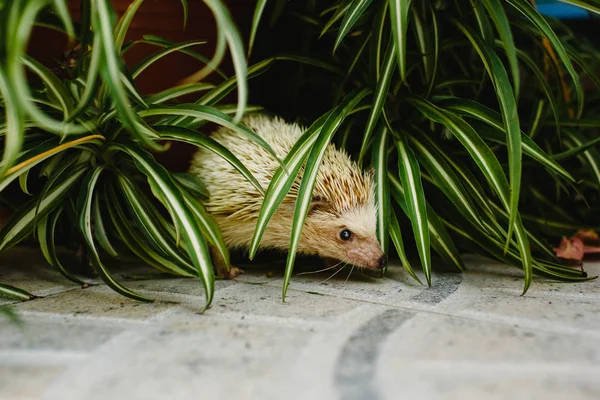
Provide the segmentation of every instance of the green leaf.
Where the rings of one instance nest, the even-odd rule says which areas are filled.
[[[71,281],[80,285],[85,285],[86,283],[73,275],[61,264],[56,253],[55,236],[57,223],[62,211],[62,207],[59,206],[56,211],[52,212],[49,216],[40,220],[37,225],[37,238],[43,255],[49,265],[55,268],[66,278]]]
[[[143,241],[137,230],[128,219],[121,205],[113,187],[109,184],[107,192],[111,201],[107,203],[108,214],[118,234],[118,238],[138,257],[146,263],[165,273],[191,277],[196,276],[196,272],[190,273],[186,272],[186,270],[181,268],[169,259],[165,258],[156,252]]]
[[[388,131],[386,127],[382,127],[376,136],[372,149],[372,165],[374,169],[375,195],[376,202],[378,209],[378,214],[377,229],[378,239],[384,254],[388,255],[388,227],[390,219],[390,201],[389,184],[387,175],[388,163]]]
[[[69,121],[75,120],[78,116],[87,111],[94,98],[98,88],[98,79],[100,72],[100,66],[102,59],[102,47],[100,43],[101,38],[95,34],[93,41],[90,57],[89,65],[87,69],[87,77],[85,83],[83,92],[76,108],[72,111],[68,120]]]
[[[467,190],[463,185],[460,178],[455,173],[452,168],[436,150],[430,146],[428,141],[422,141],[418,139],[424,135],[424,132],[415,132],[418,134],[409,136],[411,147],[416,153],[420,163],[428,172],[438,187],[447,197],[462,215],[471,223],[479,227],[484,230],[479,213],[472,202]]]
[[[58,207],[65,197],[86,171],[86,167],[80,167],[71,172],[69,176],[52,188],[42,200],[37,208],[38,199],[34,198],[19,208],[16,212],[12,214],[9,220],[0,232],[0,251],[4,250],[14,245],[25,238],[30,235],[33,230],[36,218],[42,219],[52,211]]]
[[[192,144],[209,150],[220,156],[237,170],[258,190],[262,196],[265,192],[261,185],[247,168],[234,154],[221,144],[210,137],[195,131],[180,127],[162,126],[155,127],[161,134],[165,140],[172,140]]]
[[[153,54],[149,56],[143,60],[136,66],[132,69],[131,74],[132,78],[135,79],[145,70],[154,63],[168,55],[183,49],[204,44],[207,42],[205,41],[187,41],[181,43],[175,44]]]
[[[520,74],[516,51],[516,47],[512,35],[511,26],[503,6],[500,0],[484,0],[483,4],[492,20],[497,31],[506,54],[510,69],[514,86],[514,97],[518,100],[520,91]]]
[[[27,182],[28,178],[29,170],[27,170],[19,176],[19,184],[22,192],[26,194],[31,195],[31,194],[28,189]]]
[[[103,216],[101,212],[100,197],[97,190],[94,195],[92,206],[92,217],[94,222],[93,226],[94,232],[94,236],[97,241],[106,253],[113,257],[118,257],[119,255],[110,241],[106,230]]]
[[[330,113],[328,112],[315,121],[296,141],[284,159],[281,165],[277,170],[272,178],[266,191],[249,249],[249,256],[252,260],[259,248],[260,242],[271,218],[290,190],[293,184],[296,180],[299,172],[310,150],[316,141],[321,130]]]
[[[407,215],[410,219],[424,273],[429,286],[431,285],[431,269],[430,240],[426,204],[421,180],[419,164],[412,150],[409,146],[405,135],[401,135],[400,140],[396,140],[396,145],[398,153],[398,170],[400,179],[405,192],[405,198],[407,206]]]
[[[396,64],[395,60],[396,46],[395,42],[390,42],[383,62],[382,69],[378,79],[374,94],[373,105],[370,111],[369,115],[363,136],[359,158],[361,162],[368,148],[368,142],[379,120],[379,118],[384,107],[390,84],[395,68]]]
[[[229,116],[213,108],[201,105],[193,104],[181,104],[183,105],[163,106],[153,106],[146,110],[139,111],[139,116],[143,118],[153,116],[162,115],[191,117],[202,120],[206,120],[223,126],[249,138],[257,143],[273,156],[280,162],[279,159],[269,144],[263,138],[244,126],[237,123]]]
[[[149,153],[132,143],[126,145],[114,143],[108,146],[109,149],[118,150],[131,156],[142,173],[146,175],[149,181],[162,194],[159,198],[175,218],[175,223],[180,226],[187,249],[188,254],[192,261],[204,286],[206,301],[203,311],[210,305],[214,294],[214,275],[209,252],[205,241],[202,235],[196,219],[185,203],[182,193],[173,181],[169,173],[159,164],[155,161]]]
[[[402,82],[406,80],[406,59],[407,53],[406,40],[408,24],[408,15],[411,4],[411,0],[389,0],[390,15],[393,34],[393,38],[397,52],[398,65]]]
[[[510,203],[508,209],[510,217],[506,247],[508,247],[508,242],[512,236],[512,231],[517,217],[521,185],[522,165],[522,150],[521,135],[516,101],[505,69],[501,61],[493,49],[489,48],[469,27],[453,19],[454,24],[465,34],[478,53],[483,62],[487,72],[493,83],[497,98],[501,109],[501,113],[506,134],[506,140],[508,152],[508,160],[510,183]]]
[[[558,0],[561,2],[569,4],[583,8],[591,12],[598,14],[600,14],[600,2],[597,0]]]
[[[537,63],[525,52],[517,49],[517,54],[520,59],[527,65],[536,78],[537,82],[544,92],[552,110],[556,127],[556,132],[558,137],[560,138],[560,133],[559,114],[555,99],[553,94],[552,89],[548,83],[542,71],[538,68]]]
[[[248,48],[248,58],[251,55],[258,28],[265,7],[267,3],[267,0],[258,0],[256,4],[253,16]]]
[[[111,14],[107,0],[97,0],[96,9],[93,14],[94,26],[99,40],[94,42],[100,44],[102,48],[102,54],[101,73],[104,81],[107,85],[116,109],[120,117],[120,121],[129,132],[152,149],[159,150],[163,149],[154,142],[160,137],[148,127],[143,125],[133,110],[123,83],[120,65],[123,61],[118,57],[116,49],[119,49],[129,23],[129,18],[133,18],[133,14],[143,0],[137,0],[132,4],[115,29],[117,38],[113,38],[111,27]]]
[[[227,9],[221,1],[215,0],[204,0],[205,4],[210,8],[214,15],[217,22],[218,28],[225,36],[228,44],[233,63],[235,74],[238,80],[238,108],[234,120],[237,124],[243,116],[247,102],[247,84],[246,80],[248,74],[246,61],[241,38],[237,28],[232,19]]]
[[[172,174],[176,181],[180,184],[193,195],[203,200],[209,199],[210,195],[208,190],[202,181],[201,178],[195,175],[188,172],[181,172],[179,173],[174,173]]]
[[[291,233],[290,242],[283,285],[283,290],[282,297],[284,300],[290,281],[297,249],[305,219],[307,215],[319,167],[327,146],[330,142],[334,134],[349,112],[353,110],[360,101],[370,92],[367,88],[360,91],[354,91],[347,95],[337,108],[331,113],[325,122],[318,137],[309,154],[298,192],[294,214]]]
[[[213,89],[214,85],[206,83],[193,83],[177,86],[172,87],[150,96],[145,99],[148,104],[160,104],[186,95],[191,94],[197,93],[201,91]]]
[[[17,94],[15,93],[11,83],[2,66],[0,66],[0,93],[4,101],[4,107],[6,130],[4,137],[4,149],[2,153],[2,160],[0,164],[0,190],[4,186],[7,179],[7,170],[12,167],[20,152],[24,138],[24,131],[23,110],[18,104],[16,98]]]
[[[54,5],[54,9],[57,15],[60,19],[68,36],[70,41],[75,37],[74,27],[69,12],[68,8],[64,0],[53,0]]]
[[[100,175],[103,171],[105,167],[101,166],[90,171],[85,177],[82,183],[78,199],[77,210],[79,217],[79,228],[87,245],[89,251],[88,254],[95,270],[107,285],[117,292],[125,296],[140,301],[151,302],[154,300],[138,294],[125,287],[113,278],[101,261],[95,245],[91,223],[92,216],[91,209],[92,201],[96,184]]]
[[[398,222],[397,218],[393,209],[391,209],[390,218],[389,230],[390,236],[397,252],[399,256],[402,266],[408,274],[421,284],[423,284],[415,273],[406,255],[403,242],[401,231]]]
[[[230,265],[230,258],[228,248],[223,238],[218,226],[211,216],[206,211],[202,204],[190,195],[184,191],[183,193],[186,203],[199,222],[203,234],[219,252],[224,262],[228,265]]]
[[[471,126],[463,120],[457,116],[446,112],[438,108],[425,100],[412,97],[408,99],[409,103],[417,107],[430,121],[441,123],[449,129],[467,150],[501,200],[502,204],[505,209],[509,210],[509,186],[505,176],[499,163],[492,151]],[[532,268],[532,258],[526,234],[518,213],[514,228],[523,264],[523,268],[525,275],[524,293],[526,292],[531,282]]]
[[[578,106],[577,118],[581,118],[584,104],[583,99],[583,92],[579,78],[579,74],[575,70],[560,40],[547,22],[527,0],[506,0],[510,4],[538,28],[538,29],[548,40],[556,52],[559,59],[563,63],[573,82],[577,98]]]
[[[187,0],[180,0],[180,1],[182,5],[184,17],[183,15],[183,30],[186,30],[187,23],[188,17],[188,5]]]
[[[431,244],[435,251],[450,265],[452,265],[460,271],[465,270],[459,253],[453,241],[444,226],[441,220],[437,215],[431,206],[427,203],[427,209],[428,227],[430,234]],[[405,213],[408,214],[408,207],[405,198],[404,190],[397,178],[390,173],[388,173],[392,195],[396,202]],[[418,279],[419,283],[422,282]]]
[[[336,40],[334,46],[334,53],[345,37],[351,30],[358,19],[364,15],[366,10],[372,1],[373,0],[359,0],[351,2],[348,9],[344,14],[344,18],[341,23]]]
[[[114,47],[120,54],[129,27],[137,11],[143,2],[145,0],[133,0],[129,5],[127,9],[123,14],[114,29]],[[111,11],[107,3],[104,3],[105,0],[101,0],[101,3],[97,5],[98,12],[104,14],[100,17],[109,21],[113,17],[110,13]],[[103,29],[108,27],[103,25]]]
[[[90,135],[56,146],[54,141],[47,141],[35,147],[26,154],[27,158],[8,170],[4,178],[0,183],[0,191],[22,174],[40,163],[57,154],[70,148],[88,143],[91,144],[96,143],[100,143],[100,140],[104,140],[104,137],[100,135]]]
[[[58,101],[63,111],[64,118],[67,119],[72,111],[74,106],[73,101],[67,89],[57,76],[41,64],[31,57],[25,56],[21,58],[23,63],[26,66],[40,78],[44,84],[47,90],[47,94],[49,99],[54,102],[54,100]]]
[[[16,299],[25,301],[30,300],[37,297],[36,296],[25,291],[21,289],[8,285],[0,283],[0,295],[4,295],[4,296]]]
[[[181,256],[174,248],[174,241],[170,241],[168,233],[162,229],[162,225],[158,220],[156,213],[151,213],[149,204],[145,204],[140,200],[141,196],[141,190],[137,187],[127,178],[123,174],[119,174],[117,178],[122,192],[130,207],[129,208],[142,231],[149,241],[154,244],[154,248],[165,257],[172,260],[177,266],[174,272],[180,275],[193,275],[194,269],[189,260]]]
[[[440,105],[444,108],[476,119],[487,124],[498,131],[505,132],[504,126],[501,121],[501,116],[495,111],[481,104],[471,100],[465,99],[453,98],[441,102]],[[522,147],[523,153],[539,162],[547,168],[568,180],[574,182],[574,178],[561,165],[556,162],[556,155],[550,156],[545,152],[530,138],[521,131]],[[502,144],[506,143],[501,136],[492,130],[487,130],[479,133],[486,138]]]
[[[437,21],[434,11],[428,7],[431,17],[431,25],[433,29],[431,33],[423,22],[422,17],[417,10],[417,8],[413,8],[414,23],[413,26],[417,40],[417,44],[422,55],[425,74],[428,88],[427,91],[427,98],[432,90],[435,82],[435,78],[437,73],[439,53],[439,43]]]

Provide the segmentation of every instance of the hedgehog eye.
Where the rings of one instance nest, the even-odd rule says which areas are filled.
[[[352,232],[350,230],[346,229],[340,231],[339,236],[341,240],[346,241],[350,240],[352,236]]]

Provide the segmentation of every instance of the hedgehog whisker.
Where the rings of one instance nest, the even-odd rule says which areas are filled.
[[[314,271],[310,271],[298,273],[297,275],[315,274],[318,273],[333,269],[334,268],[340,265],[343,261],[341,261],[336,264],[330,267],[325,268],[320,270]]]
[[[348,264],[346,261],[343,266],[336,271],[329,277],[318,284],[322,284],[326,282],[332,278],[345,268]]]
[[[345,281],[344,280],[344,284],[346,284],[353,271],[354,267],[354,266],[353,264],[348,275]]]

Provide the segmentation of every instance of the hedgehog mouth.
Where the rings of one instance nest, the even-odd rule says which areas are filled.
[[[366,261],[363,259],[355,259],[351,258],[347,260],[351,264],[357,267],[362,269],[375,270],[380,270],[387,266],[387,259],[384,254],[380,256],[375,257]]]

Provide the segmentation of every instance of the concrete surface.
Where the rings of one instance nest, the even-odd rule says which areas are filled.
[[[43,297],[22,303],[0,299],[0,305],[11,306],[24,321],[21,328],[0,315],[0,399],[322,399],[600,399],[600,282],[562,283],[537,278],[526,296],[520,296],[522,288],[521,271],[480,257],[466,256],[468,271],[462,274],[435,274],[433,288],[424,288],[407,276],[400,267],[392,267],[383,280],[354,274],[346,282],[347,270],[328,280],[328,272],[294,276],[286,303],[281,303],[281,272],[249,271],[235,281],[217,281],[214,306],[202,316],[197,313],[204,299],[200,283],[190,279],[151,279],[126,282],[130,288],[156,299],[156,303],[144,304],[124,298],[103,285],[82,289],[64,279],[44,264],[41,258],[18,248],[0,257],[0,282],[16,285]],[[587,272],[600,275],[600,263],[587,263]]]

